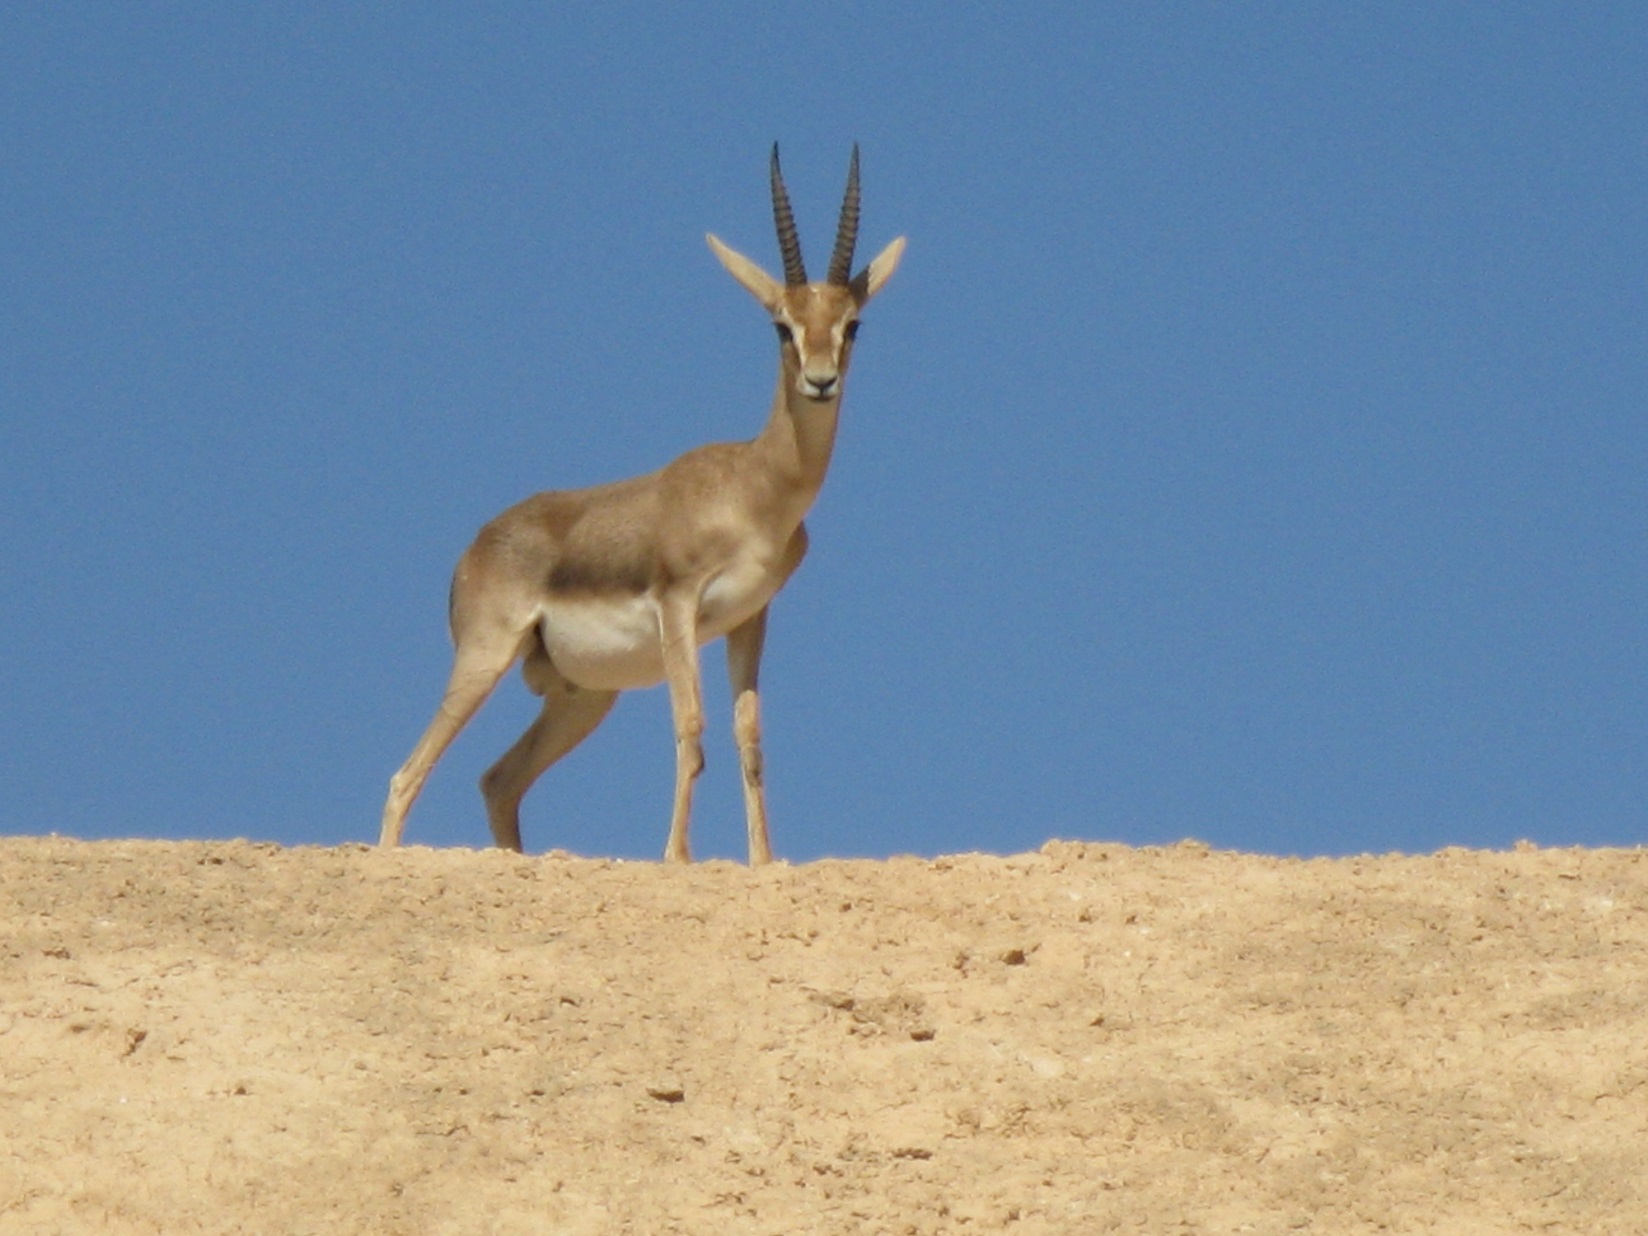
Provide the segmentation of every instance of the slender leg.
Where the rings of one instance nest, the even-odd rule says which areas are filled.
[[[671,823],[664,856],[666,862],[690,862],[688,831],[694,785],[704,766],[702,735],[704,726],[696,624],[697,596],[680,597],[666,596],[659,606],[663,658],[670,694],[677,753],[677,769]]]
[[[519,806],[526,792],[545,770],[575,747],[595,729],[611,709],[619,692],[587,690],[570,683],[555,670],[540,645],[529,655],[526,676],[530,687],[544,698],[541,713],[520,738],[480,779],[493,838],[499,847],[519,852],[522,848],[519,824]]]
[[[770,862],[772,857],[764,792],[758,678],[768,611],[764,608],[726,636],[729,675],[734,702],[734,732],[739,752],[747,823],[749,863],[753,866]]]
[[[439,758],[491,692],[516,657],[521,641],[520,633],[495,633],[489,638],[460,642],[445,694],[429,726],[403,766],[392,777],[382,819],[379,846],[391,847],[400,844],[406,816]]]

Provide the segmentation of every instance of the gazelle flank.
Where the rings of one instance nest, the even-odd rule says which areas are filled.
[[[782,283],[710,234],[708,244],[727,270],[770,314],[779,338],[779,378],[768,421],[754,440],[700,446],[653,473],[590,488],[540,493],[506,510],[484,526],[458,563],[451,586],[449,617],[456,654],[445,694],[427,730],[390,783],[379,840],[384,847],[399,844],[409,810],[442,753],[515,661],[543,707],[522,736],[483,776],[481,785],[493,838],[500,847],[520,850],[519,803],[536,778],[596,729],[622,690],[668,682],[675,738],[677,771],[665,860],[689,861],[688,831],[694,785],[703,765],[700,645],[725,636],[752,865],[771,860],[764,792],[758,677],[770,601],[798,567],[808,547],[803,519],[821,488],[830,461],[859,312],[895,271],[906,242],[896,238],[855,276],[851,271],[859,218],[859,159],[855,146],[828,272],[823,282],[808,281],[775,144],[769,166],[773,208],[784,272]]]

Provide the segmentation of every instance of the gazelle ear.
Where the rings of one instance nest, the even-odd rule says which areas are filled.
[[[770,312],[775,310],[783,295],[783,287],[755,263],[727,246],[712,234],[706,234],[707,243],[727,271]]]
[[[862,304],[878,293],[897,268],[906,245],[906,238],[900,237],[892,241],[873,259],[871,263],[852,280],[850,286],[856,300]]]

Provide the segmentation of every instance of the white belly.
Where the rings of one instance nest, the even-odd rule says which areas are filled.
[[[621,597],[577,596],[553,599],[544,606],[539,619],[543,642],[556,668],[571,682],[595,690],[622,690],[654,685],[664,680],[659,617],[653,598],[644,594]],[[720,637],[759,611],[771,598],[778,582],[771,572],[754,563],[740,563],[710,580],[701,597],[697,635],[700,645]]]
[[[545,606],[540,617],[540,629],[545,647],[558,671],[571,682],[591,689],[619,690],[656,684],[664,679],[659,623],[656,607],[647,595],[616,599],[594,598],[558,599]]]

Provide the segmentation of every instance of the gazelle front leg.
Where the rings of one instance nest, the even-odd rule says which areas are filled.
[[[765,864],[772,860],[764,791],[758,683],[758,677],[769,608],[764,608],[726,636],[728,667],[734,704],[734,732],[739,752],[747,825],[749,862],[751,866]]]
[[[697,594],[689,593],[682,596],[667,595],[660,601],[659,616],[663,659],[670,695],[677,756],[676,778],[671,823],[664,855],[665,862],[690,862],[688,833],[694,785],[704,766],[702,735],[704,727],[697,635]]]

